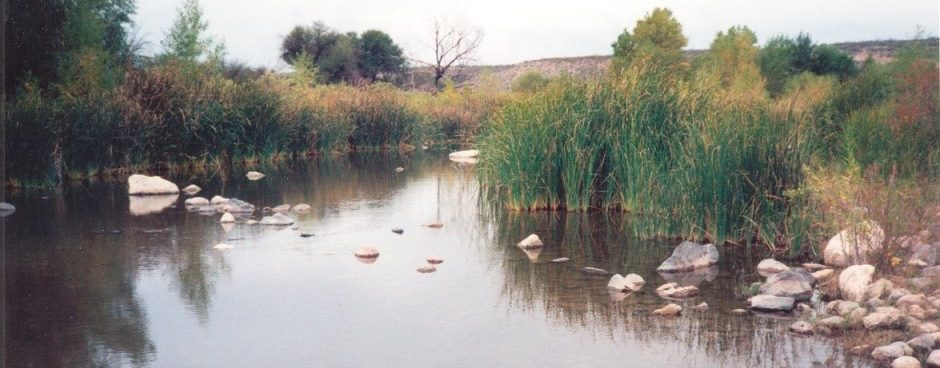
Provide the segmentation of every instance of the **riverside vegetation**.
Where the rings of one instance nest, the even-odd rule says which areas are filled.
[[[833,47],[813,44],[808,35],[773,38],[761,47],[748,27],[734,27],[717,35],[708,52],[690,59],[681,52],[686,43],[681,26],[666,9],[656,9],[613,43],[614,59],[607,77],[588,79],[524,75],[510,92],[493,87],[454,88],[452,84],[432,92],[403,90],[404,63],[399,49],[382,33],[340,34],[321,25],[295,28],[282,47],[292,71],[280,73],[253,69],[225,61],[223,48],[206,36],[196,1],[187,1],[164,46],[166,52],[150,59],[141,56],[133,37],[101,30],[126,27],[134,3],[101,0],[95,4],[121,3],[131,8],[101,7],[125,17],[82,13],[82,6],[65,9],[59,55],[38,55],[35,67],[9,82],[5,117],[7,187],[48,186],[60,181],[126,174],[154,169],[191,169],[286,159],[320,153],[404,148],[437,143],[473,143],[482,153],[478,172],[486,195],[515,210],[622,211],[636,213],[637,232],[646,236],[668,236],[736,244],[759,243],[800,256],[834,230],[872,217],[900,236],[927,220],[938,198],[934,180],[940,171],[937,58],[912,44],[888,65],[869,61],[859,64]]]

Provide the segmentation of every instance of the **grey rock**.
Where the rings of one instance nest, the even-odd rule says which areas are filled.
[[[676,247],[671,256],[658,267],[656,271],[663,272],[682,272],[710,266],[716,264],[719,259],[719,254],[716,247],[712,244],[706,244],[704,245],[692,242],[686,241]]]
[[[682,307],[678,305],[671,303],[661,308],[657,309],[653,311],[653,315],[666,316],[676,316],[681,315]]]
[[[902,356],[897,358],[892,361],[891,368],[921,368],[921,364],[916,358],[909,356]]]
[[[940,368],[940,350],[933,350],[928,356],[926,361],[927,367],[934,368]]]
[[[719,268],[716,264],[708,267],[698,268],[691,271],[681,272],[660,272],[658,273],[662,278],[668,282],[674,282],[683,286],[697,286],[703,283],[713,281],[718,276]]]
[[[860,307],[859,303],[851,301],[835,300],[826,305],[826,309],[827,313],[840,316],[844,316],[848,315],[851,311]]]
[[[760,294],[790,297],[800,300],[809,300],[812,295],[815,278],[807,270],[800,268],[796,268],[777,273],[770,276],[764,284],[760,286],[759,290]]]
[[[905,343],[900,341],[898,341],[887,345],[876,347],[871,354],[872,358],[879,360],[892,360],[902,356],[910,355],[913,353],[913,349]]]
[[[875,222],[869,221],[843,230],[828,241],[823,250],[824,261],[827,265],[839,267],[845,267],[851,265],[868,263],[868,259],[871,254],[881,249],[885,238],[884,230]]]
[[[625,291],[636,291],[642,288],[645,283],[644,279],[638,275],[634,274],[629,274],[626,276],[622,276],[619,274],[615,274],[610,280],[607,286],[608,290]]]
[[[265,216],[261,219],[260,223],[261,225],[284,226],[288,226],[294,223],[293,219],[281,213],[275,213],[270,216]]]
[[[761,260],[757,266],[757,271],[763,275],[767,276],[768,275],[785,271],[790,269],[790,267],[772,258]]]
[[[875,270],[874,266],[870,265],[853,265],[848,267],[839,274],[839,286],[841,294],[844,299],[859,302],[864,302],[866,294],[866,289],[871,281]]]
[[[699,289],[694,286],[677,286],[669,288],[665,288],[662,286],[656,290],[658,295],[662,297],[667,298],[681,299],[693,297],[699,295]]]
[[[906,322],[904,314],[896,308],[890,307],[878,307],[876,311],[864,317],[863,322],[864,327],[869,330],[886,329],[899,329],[903,328]]]
[[[814,328],[811,324],[805,321],[797,321],[790,325],[789,329],[795,333],[804,334],[813,334]]]
[[[940,339],[940,333],[936,332],[930,333],[924,333],[918,336],[907,341],[908,345],[916,350],[924,352],[928,352],[934,349],[937,345],[938,339]]]

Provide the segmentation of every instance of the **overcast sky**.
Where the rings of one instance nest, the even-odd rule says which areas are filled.
[[[550,0],[316,0],[201,0],[211,35],[225,43],[229,58],[257,66],[277,67],[281,39],[294,25],[308,25],[318,20],[342,32],[378,29],[389,33],[409,56],[421,58],[428,54],[430,24],[436,17],[459,18],[463,23],[482,30],[484,35],[478,58],[480,64],[502,64],[542,58],[611,54],[610,44],[624,28],[631,28],[646,13],[658,6],[669,7],[682,26],[691,48],[706,48],[717,32],[734,25],[746,25],[756,32],[761,43],[771,36],[779,34],[794,35],[801,31],[808,32],[815,41],[823,43],[866,40],[911,38],[919,25],[929,36],[937,36],[940,11],[937,0],[725,0],[718,2],[695,0],[668,0],[662,1],[628,0],[611,1],[597,0],[558,1]],[[137,0],[138,7],[135,22],[139,35],[149,42],[150,52],[157,52],[182,0]]]

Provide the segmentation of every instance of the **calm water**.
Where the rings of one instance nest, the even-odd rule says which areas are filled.
[[[124,183],[97,182],[73,185],[62,192],[19,192],[10,199],[19,209],[4,220],[6,252],[6,329],[4,359],[9,367],[143,366],[147,367],[460,366],[503,367],[555,366],[578,367],[832,367],[868,365],[825,338],[800,336],[784,332],[792,319],[729,314],[730,309],[743,307],[745,288],[759,277],[749,272],[759,259],[723,253],[720,266],[679,280],[702,288],[703,295],[682,304],[689,306],[706,301],[712,308],[702,312],[689,310],[677,319],[650,317],[650,311],[667,303],[651,291],[666,281],[653,270],[667,256],[676,242],[639,241],[630,236],[626,220],[618,216],[508,213],[481,207],[472,166],[455,165],[442,156],[419,154],[408,156],[365,155],[313,160],[287,168],[260,168],[269,176],[255,183],[245,180],[242,169],[230,175],[198,174],[172,177],[181,187],[193,183],[204,187],[199,196],[221,195],[243,199],[260,207],[308,202],[315,211],[298,217],[299,230],[238,224],[228,231],[218,223],[219,216],[188,213],[180,205],[154,214],[132,215]],[[605,291],[607,277],[582,275],[578,270],[587,265],[622,273],[637,272],[647,280],[646,291],[618,298]],[[535,231],[548,245],[540,254],[525,254],[513,244]],[[376,246],[382,253],[374,264],[361,263],[351,253],[362,245]],[[436,273],[422,274],[415,271],[429,255],[444,258]],[[224,252],[211,249],[221,240],[235,247]],[[566,255],[572,262],[555,265],[548,260]],[[420,226],[432,222],[443,222],[441,230]],[[403,227],[404,235],[392,234],[391,227]],[[316,237],[300,238],[299,232],[314,232]],[[408,170],[395,174],[398,165]]]

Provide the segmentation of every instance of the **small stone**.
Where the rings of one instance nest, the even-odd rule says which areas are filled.
[[[897,300],[906,295],[910,295],[912,293],[908,290],[903,288],[898,288],[900,289],[893,289],[889,294],[888,299],[887,299],[889,303],[895,303]]]
[[[638,275],[634,274],[630,274],[626,276],[622,276],[619,274],[614,274],[611,278],[607,286],[607,290],[624,291],[635,291],[640,289],[646,282]]]
[[[429,228],[438,229],[443,228],[444,225],[440,223],[435,223],[432,223],[424,225],[424,226]]]
[[[193,184],[191,184],[183,189],[183,192],[187,194],[188,195],[194,195],[201,191],[200,187]]]
[[[838,316],[831,316],[818,321],[818,324],[822,325],[834,330],[841,329],[845,328],[847,324],[847,320],[845,318]]]
[[[679,286],[670,288],[662,289],[662,287],[657,289],[657,293],[662,297],[667,298],[671,298],[680,299],[693,297],[699,295],[699,289],[694,286],[684,286],[680,287]]]
[[[406,170],[402,167],[397,167],[395,170],[396,173],[400,173]]]
[[[761,261],[757,266],[757,271],[763,275],[767,275],[782,272],[790,269],[790,267],[772,258],[768,258]]]
[[[270,208],[267,212],[272,212],[288,213],[291,209],[291,205],[289,204],[283,204]]]
[[[428,263],[436,265],[436,264],[440,264],[444,262],[444,260],[440,258],[434,257],[428,257],[426,260]]]
[[[692,308],[696,310],[700,310],[700,311],[709,309],[709,305],[705,302],[701,302],[701,303],[692,307]]]
[[[815,328],[811,324],[805,321],[797,321],[790,325],[790,331],[801,334],[813,334]]]
[[[921,364],[916,358],[909,356],[904,356],[894,359],[891,365],[891,368],[921,368]]]
[[[213,205],[220,205],[228,202],[230,200],[226,198],[218,195],[216,195],[209,202]]]
[[[246,224],[250,225],[254,225],[259,224],[259,221],[251,219],[250,219],[246,221]]]
[[[379,255],[379,250],[373,247],[362,247],[357,250],[354,253],[355,256],[361,258],[377,258]]]
[[[316,235],[312,233],[310,233],[303,232],[299,235],[302,237],[306,238],[308,237],[312,237]]]
[[[846,316],[851,311],[860,307],[859,303],[851,301],[835,300],[826,305],[826,309],[827,313],[842,316]]]
[[[739,315],[744,314],[748,313],[747,312],[745,309],[741,309],[740,308],[736,309],[732,309],[730,312],[730,313]]]
[[[230,213],[224,213],[221,218],[220,221],[222,223],[234,223],[235,221],[235,217]]]
[[[223,243],[218,243],[220,244],[217,244],[212,247],[213,249],[222,251],[231,249],[234,247],[231,245]]]
[[[671,317],[681,315],[682,307],[678,305],[671,303],[661,308],[657,309],[653,311],[653,315],[655,315]]]
[[[540,239],[536,234],[531,234],[516,245],[524,249],[531,249],[542,248],[544,245]]]
[[[391,231],[396,234],[403,234],[404,230],[401,228],[392,228]]]
[[[562,263],[570,261],[570,258],[566,257],[559,257],[561,258],[556,258],[551,260],[551,262],[556,263]]]
[[[865,328],[870,330],[881,329],[899,329],[904,327],[905,321],[903,313],[897,309],[892,307],[878,307],[875,312],[864,317],[863,322]]]
[[[295,220],[281,213],[275,213],[270,216],[265,216],[261,218],[260,225],[286,226],[293,225]]]
[[[250,172],[246,173],[246,177],[250,180],[254,181],[255,180],[260,180],[260,179],[265,177],[265,175],[259,172],[255,171],[248,171]]]
[[[609,272],[605,270],[599,268],[591,267],[584,267],[580,269],[582,273],[593,275],[598,275],[605,276],[609,274]]]
[[[436,271],[436,267],[435,267],[431,265],[425,265],[427,266],[422,266],[417,268],[417,272],[422,273],[431,273]]]
[[[296,213],[306,213],[311,212],[312,208],[309,204],[302,203],[292,207],[292,211]]]
[[[210,201],[207,199],[203,197],[191,197],[193,198],[189,198],[184,201],[184,205],[188,207],[205,206],[206,206],[210,205]]]
[[[930,303],[924,294],[908,294],[910,295],[905,295],[899,298],[895,301],[895,307],[902,310],[912,305],[915,305],[923,307],[931,304]]]

